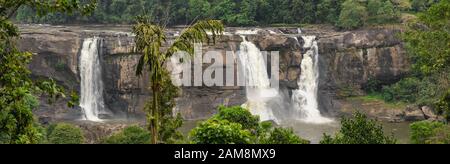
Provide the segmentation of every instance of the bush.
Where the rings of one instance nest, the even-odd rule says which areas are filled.
[[[370,77],[368,80],[367,84],[364,87],[364,91],[365,89],[366,93],[372,93],[379,92],[382,88],[381,81],[380,81],[377,79],[373,77]]]
[[[359,113],[355,113],[353,119],[343,118],[341,122],[342,126],[339,132],[335,136],[334,138],[325,134],[324,137],[320,143],[323,144],[395,144],[396,140],[391,136],[387,136],[384,134],[382,126],[377,124],[376,120],[368,120],[367,116],[363,114]]]
[[[433,132],[433,136],[429,138],[426,142],[428,144],[450,144],[450,127],[448,126],[443,126],[445,127],[436,128]]]
[[[61,123],[56,125],[49,131],[48,132],[48,137],[49,143],[54,144],[80,144],[84,143],[84,137],[81,129],[73,125],[64,123]]]
[[[146,130],[138,126],[131,126],[126,128],[122,131],[111,136],[105,139],[102,143],[107,144],[150,144],[151,134]]]
[[[230,122],[226,120],[215,119],[211,119],[207,121],[202,123],[201,122],[199,126],[192,130],[190,135],[192,139],[192,143],[197,144],[250,144],[253,139],[251,133],[247,130],[242,129],[242,125],[237,123]]]
[[[259,125],[259,118],[258,116],[254,116],[246,109],[239,106],[231,107],[227,108],[227,107],[222,106],[220,107],[219,108],[219,113],[215,116],[217,119],[228,120],[228,121],[241,124],[244,129],[257,129]]]
[[[383,90],[383,94],[386,102],[400,101],[409,102],[407,103],[415,102],[417,99],[417,94],[419,93],[419,89],[421,81],[418,78],[412,77],[408,78],[406,78],[393,85],[384,87]]]
[[[450,88],[445,95],[436,103],[436,109],[439,114],[444,116],[448,122],[450,119]]]
[[[420,121],[422,122],[416,122],[410,125],[411,131],[411,143],[416,144],[426,144],[430,142],[430,138],[434,136],[435,134],[435,130],[441,128],[445,127],[445,124],[438,122],[424,121]]]
[[[394,84],[390,86],[385,86],[382,91],[383,97],[385,101],[390,102],[397,102],[399,101],[407,103],[413,103],[419,106],[435,106],[441,95],[444,95],[447,89],[445,86],[446,84],[440,81],[445,81],[441,77],[437,76],[429,76],[421,78],[415,77],[411,77],[405,78]]]
[[[208,120],[202,123],[200,123],[198,127],[192,130],[190,134],[191,142],[195,144],[250,144],[254,143],[261,144],[306,144],[310,142],[295,135],[294,131],[292,129],[274,128],[271,122],[268,121],[260,123],[258,116],[254,116],[246,109],[238,106],[232,107],[225,107],[221,106],[218,113]]]
[[[274,128],[269,134],[260,141],[261,144],[309,144],[310,142],[301,138],[296,135],[292,129],[276,128]]]

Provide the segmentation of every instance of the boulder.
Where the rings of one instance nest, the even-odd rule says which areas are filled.
[[[424,113],[420,109],[409,106],[408,106],[406,110],[405,109],[404,120],[407,121],[421,121],[426,120]]]
[[[426,119],[433,120],[437,120],[438,118],[438,116],[437,116],[432,108],[428,106],[423,106],[421,109]]]

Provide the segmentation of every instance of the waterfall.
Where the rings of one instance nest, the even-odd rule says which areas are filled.
[[[259,49],[252,43],[246,40],[245,36],[240,36],[244,39],[240,46],[239,60],[240,60],[245,80],[247,103],[242,106],[248,108],[252,114],[260,116],[261,121],[266,121],[270,120],[278,122],[272,111],[268,106],[268,101],[279,96],[278,90],[270,87],[270,80],[267,71],[267,67],[263,55]]]
[[[331,120],[322,116],[319,110],[317,96],[318,98],[319,72],[319,67],[318,65],[319,57],[317,41],[315,36],[304,36],[302,37],[305,42],[304,47],[307,51],[303,56],[301,64],[301,74],[298,80],[298,85],[300,89],[293,91],[292,99],[294,110],[296,114],[296,117],[305,122],[312,123],[326,123],[331,121]]]
[[[99,38],[89,38],[84,40],[81,53],[80,62],[81,89],[80,105],[84,112],[84,119],[91,121],[102,121],[99,117],[99,113],[104,109],[103,90],[103,85],[101,72],[100,55],[99,47],[102,43]]]

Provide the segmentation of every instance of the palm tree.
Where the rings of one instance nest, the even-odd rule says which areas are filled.
[[[142,17],[139,17],[137,23],[133,28],[133,33],[137,34],[135,35],[136,50],[142,55],[138,64],[136,74],[140,77],[143,73],[144,67],[148,67],[150,82],[151,83],[152,99],[151,105],[147,111],[148,128],[152,135],[152,144],[156,144],[158,141],[161,112],[160,101],[161,92],[163,85],[165,68],[163,67],[166,60],[179,51],[186,51],[191,57],[194,53],[194,44],[213,41],[213,43],[223,34],[224,26],[221,21],[215,20],[209,20],[199,21],[183,30],[178,38],[176,38],[172,45],[170,45],[166,51],[162,51],[162,47],[166,42],[165,28],[162,26],[154,24]]]

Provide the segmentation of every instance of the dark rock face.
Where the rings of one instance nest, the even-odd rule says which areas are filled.
[[[322,97],[332,97],[331,102],[320,102],[321,109],[340,109],[339,104],[332,100],[342,96],[361,95],[365,93],[361,90],[368,83],[369,79],[374,79],[384,84],[391,84],[397,81],[409,71],[409,64],[402,44],[395,36],[401,31],[397,30],[374,29],[372,30],[366,30],[350,32],[344,32],[338,35],[327,35],[321,36],[319,40],[320,55],[320,66],[321,70],[319,91],[328,95]]]
[[[142,110],[145,103],[151,96],[146,77],[136,77],[135,70],[140,56],[133,54],[134,45],[133,36],[128,32],[130,27],[111,27],[105,28],[93,27],[22,26],[23,35],[20,41],[21,49],[33,52],[35,55],[30,67],[35,77],[51,77],[67,88],[79,91],[80,83],[78,63],[82,43],[84,38],[97,36],[103,38],[102,57],[101,56],[104,85],[104,95],[106,107],[118,117],[145,117]],[[320,73],[319,102],[322,112],[327,115],[335,115],[340,107],[339,98],[343,91],[356,95],[362,94],[361,88],[367,83],[369,78],[374,78],[386,84],[392,83],[408,72],[408,64],[402,44],[395,36],[398,30],[377,29],[346,32],[337,32],[329,29],[325,30],[315,29],[303,29],[303,35],[314,35],[318,36]],[[290,90],[298,88],[297,80],[301,72],[301,66],[303,47],[304,42],[299,35],[287,34],[275,34],[269,31],[285,31],[295,33],[298,29],[275,29],[262,29],[258,34],[247,36],[247,40],[252,42],[263,51],[279,51],[280,57],[280,84],[282,89]],[[187,119],[200,119],[209,117],[216,112],[216,107],[222,104],[229,105],[240,105],[246,101],[245,91],[243,87],[185,87],[181,89],[183,96],[178,99],[178,111]],[[78,117],[82,114],[79,109],[67,109],[63,101],[53,105],[49,105],[43,102],[38,112],[44,122],[48,122],[49,118],[62,119],[69,119]],[[214,46],[205,44],[203,50],[217,50],[221,52],[238,50],[242,39],[239,35],[225,35]],[[231,28],[227,31],[236,31]],[[204,64],[205,69],[209,64]]]

